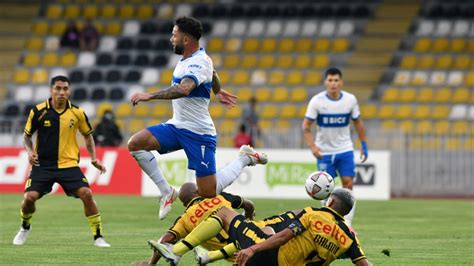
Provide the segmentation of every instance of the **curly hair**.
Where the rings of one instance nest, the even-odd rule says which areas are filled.
[[[198,41],[201,37],[203,33],[203,29],[202,25],[200,21],[194,18],[190,17],[180,17],[175,20],[175,21],[174,25],[178,27],[179,31],[188,34],[192,36]]]

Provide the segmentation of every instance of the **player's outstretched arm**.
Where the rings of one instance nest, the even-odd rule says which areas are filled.
[[[84,136],[86,147],[91,158],[91,162],[93,166],[99,170],[101,174],[102,174],[106,172],[106,169],[104,165],[102,165],[100,161],[96,159],[95,144],[92,134],[90,134],[85,136]]]
[[[134,93],[130,99],[133,105],[137,105],[141,101],[148,101],[156,99],[163,99],[170,100],[184,97],[189,95],[194,88],[196,88],[196,84],[194,80],[190,78],[183,78],[180,84],[177,84],[163,90],[151,93],[145,92]]]
[[[354,120],[354,126],[361,142],[361,155],[360,153],[361,162],[365,162],[367,160],[368,156],[368,147],[366,137],[364,124],[360,118]]]
[[[237,96],[225,90],[221,89],[220,79],[216,71],[214,69],[213,73],[212,82],[212,88],[213,92],[216,96],[221,104],[225,105],[228,109],[232,108],[236,105],[237,101],[236,103]]]
[[[274,235],[262,242],[254,245],[248,248],[244,249],[237,253],[236,262],[239,266],[241,265],[245,265],[246,263],[256,252],[276,248],[283,245],[295,236],[291,229],[287,228]]]

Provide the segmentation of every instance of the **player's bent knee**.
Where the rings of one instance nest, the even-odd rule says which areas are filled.
[[[28,204],[34,203],[39,197],[39,194],[36,192],[28,192],[24,194],[24,202]]]
[[[160,145],[158,141],[147,129],[144,129],[136,133],[131,137],[130,138],[127,143],[128,149],[131,153],[131,151],[146,150],[148,151],[153,150],[158,150],[160,149]]]
[[[93,199],[91,198],[93,198],[91,189],[90,189],[86,187],[81,187],[83,188],[79,188],[76,193],[79,198],[84,201],[88,201]]]

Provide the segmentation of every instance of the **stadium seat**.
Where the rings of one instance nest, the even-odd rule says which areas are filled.
[[[24,55],[23,61],[23,65],[27,67],[35,67],[39,65],[40,63],[40,57],[39,53],[30,53],[25,56]]]
[[[124,23],[122,30],[122,36],[126,36],[131,37],[138,35],[140,31],[140,24],[138,21],[130,20]],[[151,43],[150,46],[151,48]]]
[[[306,69],[310,66],[312,58],[310,57],[306,54],[301,54],[303,55],[297,55],[295,59],[294,60],[294,66],[292,67],[299,69]]]
[[[172,112],[171,103],[165,103],[161,102],[152,107],[153,108],[152,112],[152,116],[156,118],[157,117],[165,119],[169,119],[172,115]]]
[[[235,37],[244,35],[247,31],[247,25],[246,21],[240,20],[236,20],[238,21],[233,21],[229,34],[230,36],[234,36]]]
[[[470,67],[471,67],[471,57],[468,55],[461,55],[457,57],[456,57],[453,68],[456,69],[462,70],[467,69]],[[472,60],[473,61],[474,63],[474,60]]]
[[[434,40],[433,45],[431,50],[434,52],[445,52],[448,50],[449,44],[449,40],[446,38],[439,38]]]
[[[388,103],[395,102],[399,101],[400,89],[396,88],[387,88],[384,92],[382,98],[382,102],[386,102]]]
[[[377,107],[375,104],[367,103],[362,105],[361,106],[361,115],[363,119],[373,119],[377,117]]]
[[[414,69],[416,66],[417,62],[417,58],[415,55],[411,54],[407,55],[405,55],[402,59],[400,64],[400,68],[405,69]]]
[[[265,28],[265,21],[261,20],[252,20],[254,21],[250,21],[249,26],[247,31],[247,35],[252,37],[261,36],[264,34]]]
[[[227,35],[227,34],[229,31],[229,25],[231,22],[232,21],[222,20],[219,20],[215,21],[211,36],[219,36],[221,37]]]
[[[399,127],[397,127],[397,123],[393,120],[386,120],[381,122],[381,128],[385,130],[395,130],[395,129]]]
[[[228,119],[237,119],[241,118],[242,114],[242,111],[240,107],[241,106],[237,106],[231,109],[227,109],[225,113],[224,117]],[[235,128],[234,126],[233,128]]]
[[[241,87],[236,93],[236,94],[238,97],[239,101],[247,101],[251,98],[253,94],[252,89],[251,89],[247,87]]]
[[[457,105],[453,105],[449,114],[449,119],[452,120],[458,120],[463,119],[467,117],[468,109],[466,105],[462,104],[455,104]]]
[[[212,118],[217,119],[222,118],[224,115],[225,110],[224,107],[220,104],[213,104],[209,106],[209,112]]]
[[[422,69],[431,69],[433,66],[435,61],[433,55],[427,54],[429,55],[424,55],[420,57],[417,61],[417,68]]]
[[[261,56],[259,61],[258,62],[258,68],[266,69],[273,68],[275,64],[275,56],[272,54],[268,54]]]
[[[435,106],[431,115],[432,119],[436,119],[438,120],[443,119],[447,119],[450,111],[448,106],[440,105],[436,105],[438,106]]]
[[[284,83],[285,79],[285,73],[282,71],[271,71],[269,76],[268,83],[271,85],[280,85]]]
[[[252,72],[250,80],[250,85],[262,85],[267,83],[267,72],[262,70],[256,70]]]
[[[33,100],[33,94],[34,92],[32,87],[27,85],[23,86],[18,86],[14,92],[14,100],[18,102],[29,102]]]
[[[321,82],[321,76],[320,72],[314,71],[308,71],[305,75],[304,81],[304,85],[308,86],[312,86],[319,85]]]
[[[345,38],[336,38],[333,43],[332,48],[332,52],[339,53],[346,52],[349,48],[349,44],[350,46],[349,40]]]
[[[120,50],[129,50],[133,48],[133,42],[131,38],[122,38],[118,41],[117,48]]]
[[[299,88],[293,88],[291,91],[290,101],[293,102],[302,102],[306,101],[308,97],[308,93],[306,89],[301,87],[297,87]]]
[[[280,103],[282,102],[286,102],[288,99],[289,94],[287,89],[284,87],[277,87],[276,89],[275,87],[273,94],[272,101]]]
[[[83,7],[83,9],[82,16],[87,19],[92,19],[97,17],[99,12],[98,11],[97,5],[87,5]]]
[[[452,26],[452,22],[448,20],[439,20],[437,24],[435,29],[433,33],[434,36],[448,36],[451,31]]]
[[[298,40],[297,40],[295,48],[297,53],[303,53],[310,52],[312,48],[313,42],[312,44],[312,39],[308,38],[302,38]]]
[[[88,92],[86,88],[82,87],[77,87],[79,88],[74,88],[72,92],[72,100],[77,101],[83,101],[87,99],[88,97]]]
[[[66,52],[60,57],[59,64],[62,66],[67,67],[71,67],[76,65],[77,57],[75,53],[71,52]]]
[[[107,19],[111,19],[115,17],[117,12],[116,6],[111,4],[106,4],[108,5],[104,5],[100,11],[100,16],[103,18]]]
[[[33,84],[46,84],[50,81],[48,79],[49,77],[48,72],[44,69],[39,68],[35,68],[37,69],[33,70],[31,82]]]
[[[287,76],[286,78],[286,82],[288,85],[295,86],[301,84],[303,80],[303,73],[300,71],[290,71]]]
[[[116,49],[117,45],[117,39],[114,37],[108,36],[104,36],[100,38],[98,50],[101,51],[112,51]]]
[[[57,52],[49,52],[43,55],[41,66],[42,65],[46,67],[52,67],[57,65],[58,63],[58,56]]]
[[[206,50],[211,53],[214,52],[222,52],[224,48],[224,39],[222,38],[212,38],[207,42],[207,46]]]
[[[160,84],[166,85],[170,85],[172,80],[173,75],[173,71],[169,69],[163,69],[165,70],[161,71],[159,80],[160,82]],[[221,74],[220,75],[221,77]]]
[[[317,52],[328,52],[330,47],[330,40],[325,38],[321,38],[317,40],[316,39],[314,46],[314,50]]]
[[[151,5],[146,4],[144,5],[140,5],[137,10],[137,17],[139,17],[141,19],[149,19],[153,17],[154,13],[153,6]]]
[[[111,35],[116,36],[120,34],[121,32],[121,26],[120,22],[114,21],[107,23],[104,29],[105,36],[106,35]]]
[[[319,35],[322,36],[326,37],[330,37],[334,35],[336,30],[336,23],[333,21],[323,21],[320,26],[320,28]]]
[[[293,39],[289,38],[285,38],[281,40],[280,40],[278,49],[280,53],[288,53],[293,51],[295,46],[295,42]]]
[[[239,63],[241,68],[247,69],[252,68],[252,69],[256,67],[258,60],[255,54],[247,54],[242,57],[238,55],[231,55],[230,58],[226,58],[224,64],[225,68],[234,68],[238,66],[233,64],[238,63]],[[238,61],[242,58],[241,62]]]
[[[116,57],[115,64],[121,66],[126,66],[131,64],[131,58],[129,54],[123,53],[125,54],[121,54]]]
[[[329,56],[325,55],[316,55],[313,60],[313,67],[317,69],[323,69],[328,67],[330,62],[330,60]]]
[[[317,34],[318,26],[317,21],[309,20],[307,20],[303,22],[301,33],[301,36],[307,37],[311,37],[317,36]]]
[[[14,82],[17,84],[24,84],[28,83],[30,78],[30,74],[28,70],[26,69],[17,69],[13,77]]]
[[[272,89],[271,89],[267,87],[260,87],[255,90],[255,98],[256,98],[258,102],[266,102],[270,100],[272,93]]]
[[[410,71],[397,71],[393,80],[393,84],[398,85],[406,85],[410,82],[411,78],[412,75]]]
[[[394,117],[395,111],[395,107],[391,105],[382,105],[379,110],[379,111],[378,115],[380,119],[391,119]]]
[[[61,5],[48,5],[46,13],[46,17],[49,19],[58,19],[61,17],[63,9]]]
[[[96,87],[92,89],[91,100],[96,101],[102,101],[106,99],[106,92],[104,88],[102,87]]]
[[[122,5],[119,9],[118,16],[122,19],[130,19],[133,17],[135,10],[133,5],[128,5]]]
[[[7,105],[4,110],[3,114],[7,117],[17,117],[20,113],[20,108],[18,104],[14,103]]]
[[[434,71],[431,73],[430,80],[430,84],[435,85],[444,85],[446,82],[446,72],[442,71]]]
[[[424,119],[428,119],[430,115],[431,111],[431,107],[428,105],[418,105],[416,108],[413,118],[416,119],[422,120]]]
[[[439,88],[441,89],[437,89],[435,93],[434,98],[433,100],[437,103],[443,103],[450,102],[451,100],[451,89],[447,88]]]
[[[423,71],[415,71],[413,74],[413,76],[410,83],[413,85],[417,86],[424,85],[428,82],[428,76],[427,72]]]
[[[146,126],[145,121],[142,119],[132,119],[127,123],[127,127],[126,127],[130,133],[131,134],[133,134],[145,128]]]
[[[228,40],[227,38],[226,44],[224,48],[225,51],[228,52],[236,52],[240,50],[242,44],[242,40],[239,38],[229,38]]]
[[[431,47],[432,43],[431,39],[427,38],[419,38],[415,43],[414,48],[413,50],[420,53],[429,51]]]
[[[452,96],[452,97],[451,101],[454,103],[466,103],[469,101],[470,97],[470,90],[467,88],[459,88],[457,89],[456,89]],[[472,92],[472,89],[471,90]]]
[[[435,27],[435,23],[433,21],[429,20],[422,20],[418,25],[417,30],[415,34],[419,36],[431,36],[433,32]]]
[[[282,36],[286,37],[290,37],[299,36],[300,32],[300,24],[299,22],[295,20],[290,20],[292,21],[286,21],[282,35]]]
[[[274,123],[274,127],[277,129],[289,129],[291,126],[290,122],[287,120],[279,119]]]
[[[173,15],[174,10],[172,5],[170,4],[161,4],[159,9],[157,11],[157,17],[161,19],[170,19],[174,16]]]
[[[275,52],[275,51],[277,47],[277,40],[274,38],[266,38],[262,40],[261,46],[259,50],[261,52],[266,53],[270,53]]]
[[[283,29],[283,25],[282,21],[277,20],[273,20],[268,22],[267,27],[265,34],[267,36],[273,36],[271,37],[280,36],[282,33]]]
[[[118,105],[114,110],[115,110],[115,114],[118,119],[121,119],[129,116],[132,112],[132,105],[128,102],[123,102],[119,104]]]
[[[108,71],[105,78],[105,81],[109,83],[114,83],[118,82],[122,80],[122,75],[121,71],[120,71],[116,69],[112,69]]]
[[[465,85],[469,87],[474,87],[474,71],[469,71],[471,72],[467,72],[466,75],[465,79],[464,84]]]
[[[406,133],[410,134],[414,132],[414,128],[415,128],[413,121],[409,120],[404,120],[399,123],[399,128],[405,133]]]
[[[47,34],[48,32],[49,26],[48,22],[44,21],[40,21],[33,24],[32,31],[33,34],[43,36]]]
[[[427,120],[423,120],[425,121],[421,121],[416,124],[416,133],[421,135],[428,134],[432,134],[433,130],[433,126],[431,121]]]
[[[350,21],[342,21],[338,24],[337,35],[340,36],[349,36],[353,34],[355,30],[355,27],[354,22]]]
[[[66,6],[65,7],[63,15],[65,19],[75,19],[79,17],[80,15],[80,7],[81,6],[77,5],[70,4]]]
[[[395,117],[399,119],[407,119],[412,117],[413,113],[413,109],[411,105],[406,104],[398,107],[396,113]]]
[[[462,52],[466,49],[467,45],[466,40],[462,38],[454,38],[456,39],[452,39],[450,43],[449,48],[448,48],[450,52]]]
[[[112,101],[120,101],[124,100],[124,95],[125,97],[124,90],[120,87],[113,87],[110,91],[109,96],[108,98]]]
[[[445,55],[437,58],[435,67],[441,69],[445,69],[450,68],[453,62],[453,57],[450,55]]]
[[[147,85],[153,85],[158,83],[159,77],[159,71],[154,68],[144,68],[142,72],[142,76],[140,82],[140,84]]]
[[[73,70],[75,71],[70,72],[69,76],[71,83],[75,84],[83,82],[85,78],[84,72],[80,70]]]
[[[467,135],[473,132],[470,132],[471,129],[467,121],[463,120],[459,120],[461,121],[456,121],[451,124],[451,133],[457,136]]]
[[[79,55],[78,61],[77,64],[78,67],[91,67],[95,65],[96,63],[96,54],[92,52],[81,52]]]
[[[295,105],[291,105],[287,104],[282,107],[280,113],[280,117],[284,119],[289,119],[298,118],[297,113],[298,110],[296,106]]]
[[[133,65],[143,67],[150,65],[150,59],[148,55],[146,54],[138,54],[133,61]]]
[[[44,43],[42,38],[34,37],[30,38],[29,38],[26,43],[25,48],[30,51],[38,51],[42,49],[43,49]]]
[[[249,72],[247,71],[238,70],[240,71],[236,71],[233,76],[232,83],[236,85],[244,85],[249,83],[250,77]]]
[[[149,116],[151,112],[151,108],[149,104],[143,103],[145,104],[140,104],[133,107],[133,116],[136,118],[144,118]]]
[[[464,147],[461,146],[463,146],[462,142],[460,138],[446,138],[444,144],[445,149],[453,151],[458,151]]]

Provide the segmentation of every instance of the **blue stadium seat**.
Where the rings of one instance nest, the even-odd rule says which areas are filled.
[[[72,99],[75,101],[82,101],[86,99],[88,95],[87,94],[87,89],[83,87],[77,87],[73,89],[72,94]]]
[[[109,72],[108,70],[106,77],[106,81],[112,83],[118,82],[122,79],[122,75],[120,71],[118,70],[110,70]]]
[[[106,96],[106,92],[104,88],[100,87],[95,87],[92,92],[91,99],[95,101],[100,101],[105,100]]]
[[[111,89],[110,94],[109,96],[110,100],[117,101],[122,101],[124,98],[124,92],[122,88],[120,87],[115,87]]]

